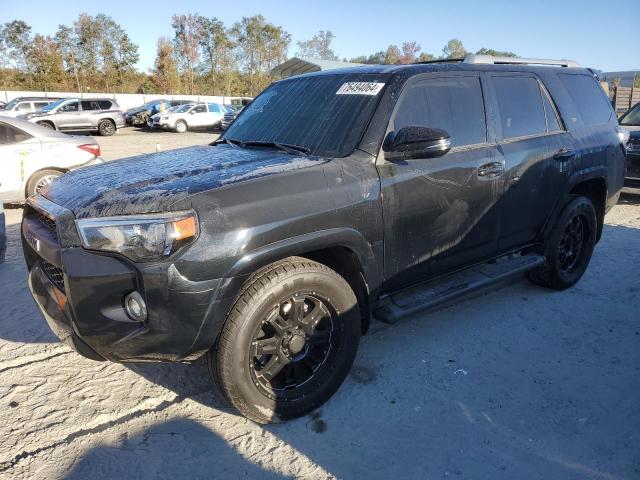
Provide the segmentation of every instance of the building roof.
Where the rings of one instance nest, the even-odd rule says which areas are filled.
[[[271,71],[272,76],[286,77],[306,73],[343,68],[359,66],[363,64],[319,59],[312,58],[294,57],[275,67]]]

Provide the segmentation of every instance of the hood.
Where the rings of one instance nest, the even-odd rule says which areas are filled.
[[[207,145],[174,150],[113,161],[67,173],[43,189],[42,194],[51,201],[70,210],[79,218],[160,212],[168,210],[173,203],[196,193],[254,179],[321,164],[327,160],[317,157],[305,157],[263,148],[238,148],[227,145],[211,146]]]
[[[145,107],[134,107],[136,108],[132,108],[125,111],[125,115],[129,116],[137,114],[149,110]]]

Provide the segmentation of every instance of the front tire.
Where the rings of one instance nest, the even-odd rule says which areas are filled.
[[[347,282],[334,271],[324,265],[299,257],[291,257],[265,268],[253,275],[244,286],[224,325],[217,344],[208,354],[209,369],[213,380],[218,383],[230,403],[242,414],[253,421],[265,424],[302,416],[320,406],[332,396],[345,379],[354,361],[360,337],[360,315],[356,297]]]
[[[55,128],[53,124],[47,121],[40,121],[42,122],[37,122],[37,125],[39,125],[45,128],[55,130]]]
[[[528,279],[535,284],[557,290],[564,290],[574,285],[583,275],[590,261],[596,241],[597,227],[597,219],[595,209],[591,200],[583,196],[576,196],[571,199],[565,207],[555,225],[544,248],[544,254],[547,260],[543,265],[527,273]]]
[[[183,120],[178,120],[175,125],[175,131],[178,133],[186,133],[188,128],[186,122]]]

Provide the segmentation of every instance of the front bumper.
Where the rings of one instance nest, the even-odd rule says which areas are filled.
[[[226,280],[191,281],[180,274],[174,262],[170,261],[150,264],[136,264],[120,256],[88,251],[75,243],[77,236],[71,213],[55,205],[57,214],[37,209],[52,203],[37,196],[26,206],[22,224],[22,239],[29,276],[29,289],[53,332],[79,353],[91,359],[123,362],[136,361],[190,361],[204,353],[212,346],[224,320],[217,312],[227,311],[230,299],[219,295]],[[131,320],[124,309],[124,297],[134,291],[140,292],[147,305],[148,317],[144,322]],[[48,220],[42,221],[43,213]]]

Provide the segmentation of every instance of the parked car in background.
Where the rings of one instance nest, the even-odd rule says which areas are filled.
[[[46,106],[60,99],[60,97],[51,98],[53,97],[17,97],[5,105],[0,111],[0,115],[3,116],[17,117],[21,115],[42,111],[41,110]]]
[[[146,103],[141,106],[130,109],[125,112],[125,119],[127,124],[134,126],[145,126],[152,127],[153,125],[152,117],[158,113],[163,113],[169,110],[170,108],[191,103],[193,102],[189,100],[175,100],[157,99]]]
[[[22,202],[27,197],[36,193],[43,187],[67,171],[83,166],[101,163],[100,148],[95,139],[84,136],[72,136],[40,126],[22,119],[16,119],[9,117],[0,117],[0,159],[2,163],[0,170],[0,202]]]
[[[53,331],[78,352],[97,361],[191,361],[206,354],[211,376],[238,411],[256,422],[267,423],[305,415],[328,400],[346,378],[372,316],[389,324],[526,273],[532,283],[555,290],[568,289],[580,280],[603,233],[604,214],[616,205],[623,182],[624,150],[615,113],[592,72],[569,61],[473,56],[458,62],[348,68],[291,77],[273,83],[248,106],[218,141],[211,144],[147,155],[71,172],[30,198],[23,217],[22,236],[31,292]]]
[[[175,131],[179,133],[183,133],[190,129],[219,127],[222,119],[227,110],[223,105],[216,103],[196,103],[194,104],[186,104],[170,112],[166,112],[154,115],[152,119],[154,127],[162,128]]]
[[[227,106],[230,110],[224,115],[220,125],[222,130],[226,130],[239,114],[244,108],[242,105],[238,106],[233,105],[231,106]]]
[[[625,176],[624,191],[628,193],[633,193],[640,194],[640,103],[637,103],[620,117],[619,121],[621,128],[625,130],[628,136],[628,140],[626,144],[627,154],[625,169]]]
[[[82,99],[72,98],[59,100],[44,107],[41,112],[31,113],[20,117],[47,128],[63,131],[96,131],[103,136],[110,136],[116,133],[118,128],[125,126],[125,120],[116,101],[108,98]]]

